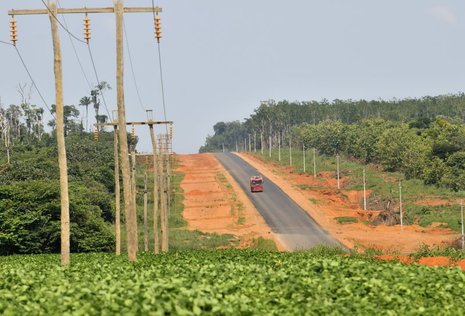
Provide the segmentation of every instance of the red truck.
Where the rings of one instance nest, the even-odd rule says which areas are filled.
[[[250,186],[251,192],[263,192],[263,178],[260,176],[252,176],[250,179]]]

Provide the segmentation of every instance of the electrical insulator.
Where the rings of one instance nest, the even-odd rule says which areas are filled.
[[[136,128],[132,127],[131,134],[131,139],[134,144],[135,141],[135,129]]]
[[[11,20],[10,21],[10,38],[12,43],[16,46],[17,38],[16,21],[12,16]]]
[[[97,142],[99,139],[99,132],[97,127],[94,131],[94,140]]]
[[[84,19],[84,38],[88,44],[91,37],[90,19],[87,15],[86,15]]]
[[[160,42],[161,37],[162,39],[161,26],[161,18],[157,15],[155,18],[155,37],[156,37],[158,42]]]
[[[171,124],[169,127],[169,138],[172,139],[173,137],[173,127]]]

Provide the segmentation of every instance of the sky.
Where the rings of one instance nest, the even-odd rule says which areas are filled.
[[[161,7],[163,37],[161,47],[167,120],[174,121],[173,151],[181,154],[196,153],[208,134],[213,134],[213,125],[220,121],[242,120],[250,116],[263,100],[305,101],[327,99],[390,99],[465,92],[465,2],[454,0],[290,0],[286,1],[264,0],[155,0],[155,5]],[[164,120],[157,43],[153,36],[153,16],[149,13],[127,13],[125,17],[125,27],[130,50],[125,47],[125,102],[128,121],[142,121],[147,118],[145,110],[153,109],[155,120]],[[48,105],[55,103],[53,68],[53,55],[49,18],[45,15],[17,16],[18,40],[17,47]],[[65,104],[78,106],[80,98],[89,94],[90,88],[97,83],[87,45],[71,39],[67,32],[61,29]],[[91,48],[99,80],[108,82],[113,89],[104,93],[109,114],[116,110],[115,22],[113,14],[91,14],[92,31]],[[0,44],[0,105],[20,104],[19,85],[31,83],[13,46]],[[8,9],[46,8],[40,0],[0,0],[0,40],[9,41]],[[61,7],[108,7],[113,5],[113,0],[60,0]],[[82,37],[84,15],[66,15],[61,21],[74,36]],[[140,139],[137,151],[150,152],[150,139],[147,127],[136,127],[136,133]],[[152,0],[125,0],[126,7],[152,7]],[[36,91],[31,94],[31,103],[44,106]],[[101,112],[108,113],[102,104]]]

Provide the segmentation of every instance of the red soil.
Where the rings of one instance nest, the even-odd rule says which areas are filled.
[[[279,250],[284,250],[267,225],[264,220],[239,186],[212,154],[196,154],[192,155],[177,155],[179,166],[177,170],[186,174],[180,185],[184,192],[184,210],[183,215],[188,223],[187,228],[204,232],[235,235],[239,240],[239,247],[244,248],[248,247],[259,237],[274,240]]]
[[[265,163],[251,155],[245,154],[238,154],[265,176],[269,178],[274,182],[316,220],[322,226],[344,245],[350,248],[356,247],[360,249],[374,248],[390,252],[395,251],[405,254],[414,252],[423,245],[434,246],[449,246],[456,238],[457,234],[449,229],[434,227],[427,228],[416,225],[404,226],[402,230],[399,225],[393,226],[373,226],[365,224],[364,221],[370,220],[376,217],[382,211],[364,211],[360,202],[363,198],[363,191],[337,190],[337,181],[332,172],[320,172],[315,179],[312,175],[305,175],[294,173],[291,168],[281,166],[271,163]],[[357,218],[360,222],[341,225],[334,218],[348,216]],[[347,178],[341,178],[341,185],[342,189]]]

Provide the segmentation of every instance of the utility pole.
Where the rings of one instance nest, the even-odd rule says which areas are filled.
[[[464,209],[463,200],[461,200],[461,231],[462,235],[461,236],[462,246],[462,250],[465,250],[465,242],[464,219]]]
[[[161,216],[161,233],[162,237],[161,244],[161,248],[162,252],[168,252],[168,230],[167,226],[168,220],[167,206],[166,183],[164,173],[165,168],[164,149],[164,141],[160,138],[158,143],[159,147],[159,153],[160,157],[158,165],[158,171],[160,179],[159,190],[160,188],[160,194]]]
[[[98,8],[62,8],[58,9],[54,1],[49,1],[48,9],[17,10],[9,10],[8,15],[30,15],[45,14],[49,16],[51,22],[55,60],[54,64],[56,81],[56,114],[57,136],[60,176],[61,207],[62,211],[61,218],[62,225],[61,229],[62,235],[62,264],[69,264],[69,213],[68,184],[66,154],[64,140],[63,95],[61,56],[60,44],[58,30],[57,18],[59,14],[115,13],[116,19],[116,31],[117,97],[120,153],[123,178],[124,204],[125,204],[127,237],[128,247],[128,257],[130,261],[136,261],[137,255],[137,221],[135,207],[131,198],[131,181],[126,130],[126,121],[124,99],[124,71],[123,48],[123,17],[124,13],[146,13],[161,12],[161,9],[157,7],[137,8],[125,8],[123,4],[123,0],[114,0],[114,7]]]
[[[55,2],[49,0],[48,9],[44,10],[11,10],[7,13],[12,16],[17,15],[22,15],[41,14],[48,15],[50,20],[52,37],[53,42],[54,60],[55,89],[56,119],[56,131],[60,180],[60,197],[61,213],[60,217],[61,223],[61,261],[62,265],[68,265],[70,262],[70,225],[69,202],[68,184],[67,163],[65,143],[64,132],[64,116],[63,85],[62,60],[58,24],[57,20],[58,10]]]
[[[364,167],[363,169],[363,186],[364,202],[364,209],[366,212],[367,208],[367,204],[366,191],[366,171]]]
[[[316,173],[316,148],[313,148],[313,171],[314,177],[315,179],[317,174]]]
[[[121,253],[121,230],[120,226],[121,222],[120,216],[121,212],[120,207],[120,176],[119,169],[118,136],[117,126],[115,123],[114,128],[114,158],[115,164],[114,168],[115,188],[115,228],[116,250],[116,254],[118,257]]]
[[[339,161],[339,154],[336,155],[337,167],[337,188],[340,189],[340,176]]]
[[[271,159],[272,151],[272,147],[271,142],[272,144],[272,137],[270,133],[269,140],[269,156]]]
[[[55,89],[56,89],[56,132],[58,153],[60,180],[61,215],[61,261],[62,265],[68,265],[70,262],[70,224],[69,203],[68,184],[67,163],[65,143],[64,132],[64,111],[63,88],[62,62],[60,41],[58,28],[58,24],[56,19],[57,15],[57,7],[55,2],[49,2],[51,13],[49,15],[51,26],[53,39],[54,55]]]
[[[148,204],[147,187],[147,174],[145,171],[144,176],[144,208],[143,212],[144,230],[144,251],[148,253],[149,248],[148,233],[148,212],[147,208]]]
[[[303,172],[305,175],[306,171],[306,155],[305,148],[305,144],[302,145],[303,153]]]
[[[263,132],[261,132],[260,135],[260,139],[261,155],[265,154],[264,153],[263,138]]]
[[[278,161],[281,162],[281,144],[282,134],[281,130],[278,134]]]
[[[403,230],[403,217],[402,200],[402,184],[400,179],[399,181],[399,204],[400,218],[400,222],[401,230]]]
[[[160,245],[158,231],[159,204],[159,195],[158,182],[159,184],[158,175],[158,159],[157,150],[156,137],[153,124],[149,124],[150,133],[152,145],[152,152],[153,166],[152,164],[153,172],[153,182],[154,180],[153,189],[153,223],[154,245],[154,253],[158,254],[160,250]],[[148,122],[152,122],[151,118]]]
[[[255,154],[257,150],[256,141],[256,131],[254,131],[254,150]]]
[[[289,164],[292,168],[292,140],[293,139],[289,138]]]
[[[251,135],[249,132],[248,137],[249,152],[253,151],[251,149]]]

